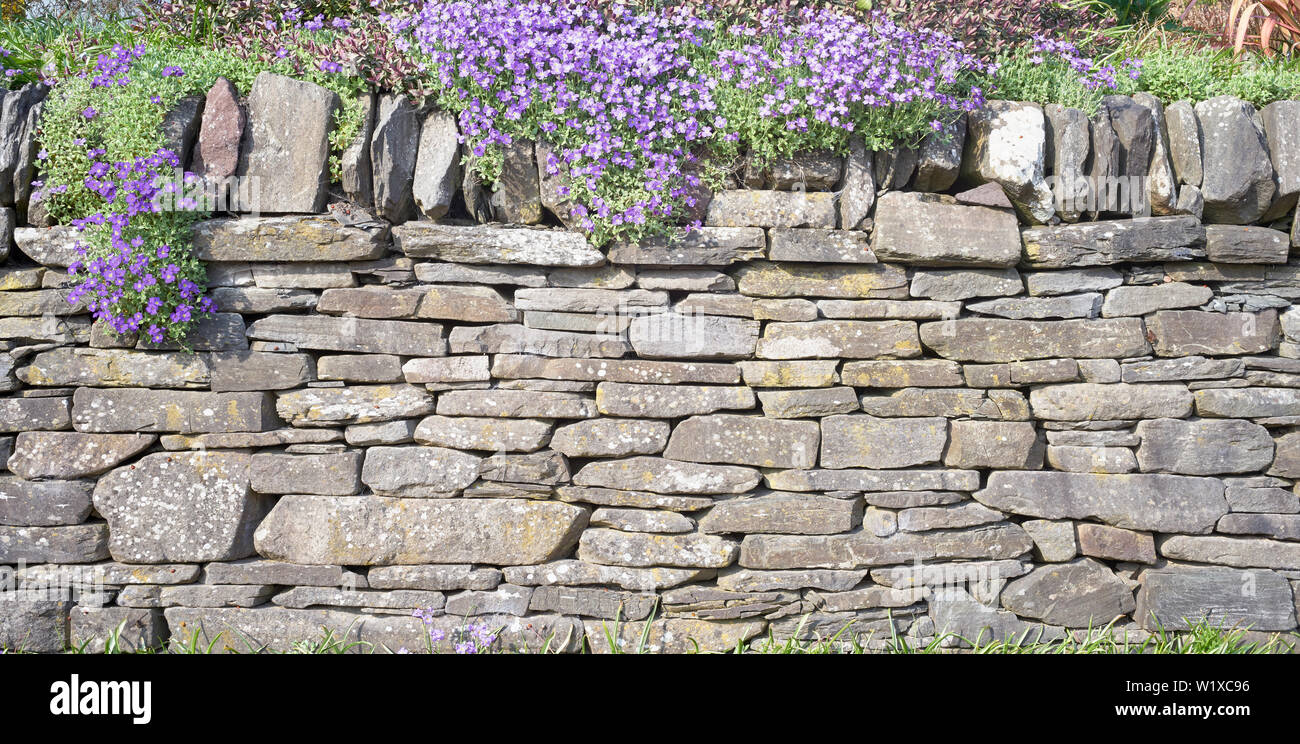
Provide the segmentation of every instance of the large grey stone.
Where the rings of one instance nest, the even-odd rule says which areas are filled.
[[[1052,625],[1081,628],[1104,627],[1118,618],[1133,613],[1135,606],[1133,590],[1103,564],[1088,557],[1070,563],[1039,567],[1028,575],[1011,582],[1001,593],[1002,605],[1019,616],[1038,619]]]
[[[271,500],[254,493],[250,486],[250,459],[247,454],[211,452],[158,454],[147,456],[133,465],[120,468],[101,478],[94,492],[95,509],[109,521],[110,535],[109,549],[116,560],[131,563],[199,562],[237,560],[253,554],[253,531],[270,508]]]
[[[1290,238],[1285,232],[1257,226],[1207,225],[1206,230],[1206,251],[1208,260],[1221,263],[1238,264],[1286,264],[1290,248]]]
[[[602,418],[570,424],[556,430],[550,442],[551,448],[570,457],[617,457],[658,454],[667,446],[670,429],[669,423],[665,421],[650,421],[607,419]]]
[[[920,326],[920,340],[941,357],[964,362],[997,363],[1054,358],[1122,359],[1146,355],[1151,351],[1141,319],[1095,320],[1029,321],[992,319],[966,319],[925,323]]]
[[[505,418],[529,418],[580,419],[593,418],[598,415],[595,402],[581,394],[558,392],[541,392],[521,390],[497,390],[484,391],[448,391],[438,398],[437,413],[443,416],[471,416]]]
[[[1004,512],[1048,519],[1096,519],[1110,525],[1129,529],[1197,534],[1209,533],[1227,510],[1222,480],[1168,475],[1104,475],[1077,473],[1001,471],[990,474],[986,488],[973,494],[981,503]]]
[[[1274,445],[1267,429],[1257,424],[1240,420],[1183,421],[1175,419],[1158,419],[1140,422],[1136,431],[1143,441],[1137,452],[1138,462],[1144,472],[1165,472],[1192,475],[1208,475],[1251,472],[1267,469],[1273,461]]]
[[[1054,269],[1099,266],[1130,262],[1187,261],[1205,258],[1205,229],[1196,217],[1188,215],[1106,221],[1049,227],[1030,228],[1022,233],[1025,266],[1042,269]]]
[[[519,354],[566,358],[575,357],[618,358],[629,352],[629,343],[617,335],[541,330],[514,324],[499,324],[487,326],[459,326],[453,329],[449,337],[450,350],[455,354]]]
[[[976,183],[996,182],[1001,186],[1021,216],[1031,223],[1040,224],[1047,222],[1054,214],[1052,195],[1045,180],[1046,122],[1042,109],[1034,104],[989,100],[983,108],[969,113],[967,119],[968,129],[962,161],[962,177]]]
[[[461,179],[461,154],[458,140],[459,134],[455,116],[447,112],[433,111],[425,116],[421,129],[417,157],[413,173],[413,197],[416,204],[425,216],[432,219],[443,217],[451,207],[452,200],[458,192]]]
[[[908,321],[814,321],[799,323],[769,323],[757,347],[757,356],[761,359],[779,360],[790,359],[838,358],[863,359],[891,359],[916,357],[922,355],[916,323]]]
[[[1192,104],[1186,101],[1176,101],[1165,108],[1165,125],[1169,137],[1171,158],[1174,171],[1180,183],[1190,185],[1199,189],[1203,181],[1202,152],[1202,137],[1200,124]]]
[[[947,466],[961,469],[990,468],[1028,470],[1042,467],[1044,452],[1043,444],[1033,424],[1026,422],[954,421],[950,427],[950,441],[943,459]]]
[[[550,441],[552,426],[550,422],[525,419],[492,419],[488,418],[431,416],[421,421],[414,434],[415,440],[422,444],[446,448],[508,452],[534,452],[545,446]]]
[[[741,374],[736,365],[716,363],[685,363],[658,361],[564,358],[548,358],[537,356],[499,354],[493,358],[492,376],[501,379],[540,379],[574,381],[591,381],[672,385],[684,383],[735,384],[740,382]]]
[[[7,467],[10,471],[27,480],[74,480],[102,474],[150,448],[157,438],[142,434],[87,434],[72,432],[22,432],[18,436]]]
[[[438,357],[446,355],[447,345],[441,324],[313,316],[271,315],[249,325],[247,332],[250,339],[289,343],[301,349],[426,357]]]
[[[356,450],[339,452],[315,454],[296,454],[263,452],[253,455],[251,462],[251,486],[255,492],[266,494],[285,494],[292,493],[343,496],[359,493],[361,486],[360,472],[363,452]]]
[[[937,462],[942,459],[947,439],[947,419],[937,418],[888,419],[865,415],[830,416],[822,420],[821,467],[836,469],[860,467],[876,469],[902,468]]]
[[[18,373],[20,379],[32,386],[146,387],[161,388],[197,388],[208,387],[210,380],[210,365],[207,355],[175,353],[151,353],[112,349],[92,349],[73,347],[62,347],[35,355]]]
[[[367,496],[355,497],[288,496],[281,498],[255,532],[258,552],[268,558],[315,565],[389,565],[435,563],[479,563],[493,565],[531,565],[559,558],[573,546],[588,521],[587,509],[553,502],[487,499],[409,500]]]
[[[91,510],[91,495],[95,484],[88,481],[52,481],[36,482],[10,476],[0,476],[0,525],[45,527],[80,524],[89,517]]]
[[[273,410],[271,396],[264,393],[221,393],[135,389],[103,389],[79,388],[73,396],[73,424],[77,431],[97,433],[136,432],[213,433],[266,431],[280,424]]]
[[[768,468],[807,468],[816,465],[820,431],[817,422],[780,420],[763,417],[722,414],[689,418],[676,426],[663,457],[668,459],[692,462],[749,465]]]
[[[709,206],[705,224],[711,227],[797,227],[836,228],[838,220],[835,196],[829,193],[771,191],[752,190],[728,190],[716,193]]]
[[[1265,222],[1284,217],[1293,210],[1300,194],[1300,134],[1300,101],[1276,101],[1265,106],[1260,114],[1275,177],[1277,189],[1272,206],[1261,220]]]
[[[938,197],[913,193],[891,192],[881,196],[877,205],[872,241],[873,252],[881,260],[920,265],[1010,267],[1019,262],[1021,250],[1019,229],[1015,216],[1003,210],[952,203]]]
[[[526,264],[542,266],[581,267],[602,265],[605,259],[602,253],[588,244],[581,234],[563,231],[513,227],[441,225],[429,222],[416,222],[393,229],[394,247],[411,258],[436,258],[445,261],[473,264]]]
[[[1079,383],[1044,387],[1031,391],[1030,404],[1036,418],[1055,421],[1128,420],[1147,418],[1184,417],[1191,413],[1192,396],[1182,384],[1156,384],[1148,385]]]
[[[206,220],[195,223],[193,230],[194,254],[205,261],[367,261],[381,257],[388,252],[388,231],[345,226],[324,217],[243,217]]]
[[[691,314],[664,313],[633,318],[627,335],[633,348],[639,356],[650,358],[734,359],[752,356],[758,341],[760,323],[744,319]],[[566,354],[563,356],[579,356],[582,354]]]
[[[501,146],[503,157],[500,174],[490,199],[494,214],[503,222],[519,224],[538,224],[543,217],[538,164],[536,158],[536,144],[532,141],[516,137],[512,141]]]
[[[341,104],[338,94],[314,84],[263,71],[255,80],[248,98],[249,131],[241,149],[239,174],[253,180],[256,209],[271,212],[319,212],[323,209],[328,185],[329,136],[334,124],[334,116]]]
[[[634,457],[621,460],[593,462],[583,467],[574,477],[575,485],[626,490],[641,490],[667,494],[735,494],[747,492],[758,484],[760,477],[758,471],[745,467],[709,464],[699,464],[649,457]]]
[[[1170,310],[1157,312],[1146,321],[1148,332],[1154,339],[1153,346],[1157,355],[1165,357],[1178,357],[1202,354],[1207,355],[1234,355],[1267,353],[1276,347],[1280,339],[1280,328],[1276,311],[1268,310],[1258,313],[1222,313]]]
[[[943,301],[954,301],[982,297],[1014,296],[1023,292],[1024,286],[1019,272],[1012,267],[1003,270],[983,269],[921,269],[914,272],[910,288],[910,296]]]
[[[815,534],[829,534],[850,532],[861,522],[863,507],[860,499],[843,499],[819,495],[778,492],[763,492],[755,495],[719,501],[699,522],[699,530],[708,533]]]
[[[1291,587],[1285,578],[1273,571],[1244,571],[1225,568],[1181,566],[1144,571],[1140,579],[1135,618],[1143,627],[1171,630],[1186,630],[1203,621],[1215,626],[1245,628],[1256,631],[1286,631],[1296,627],[1296,616]]]
[[[616,243],[609,250],[609,260],[614,264],[633,264],[647,266],[673,267],[685,265],[708,266],[723,266],[763,258],[767,242],[765,231],[757,227],[702,227],[688,231],[681,230],[664,237],[656,237],[637,243]]]
[[[1179,282],[1173,282],[1148,286],[1134,285],[1118,287],[1107,293],[1101,312],[1104,317],[1121,317],[1146,315],[1162,310],[1201,306],[1209,302],[1214,294],[1210,288]]]
[[[907,286],[907,276],[902,267],[879,264],[840,265],[774,263],[765,261],[746,264],[734,273],[741,294],[754,297],[789,298],[821,297],[841,299],[855,299],[887,296],[897,298],[900,291]]]
[[[1257,112],[1250,103],[1228,96],[1221,96],[1196,104],[1195,112],[1201,126],[1204,177],[1200,189],[1205,199],[1204,214],[1207,222],[1237,225],[1256,222],[1265,215],[1272,203],[1277,190],[1264,131]]]
[[[299,427],[328,427],[343,424],[364,424],[423,416],[434,412],[434,401],[425,390],[411,385],[398,384],[379,386],[360,386],[329,388],[311,388],[283,394],[276,400],[276,410],[282,418]]]
[[[374,205],[377,215],[399,225],[414,216],[413,184],[421,133],[421,123],[417,112],[405,96],[394,94],[386,94],[379,97],[370,147]]]
[[[692,534],[686,535],[659,535],[643,533],[628,533],[602,528],[591,528],[582,533],[577,555],[579,560],[598,564],[637,567],[661,566],[695,568],[721,568],[732,564],[739,553],[739,543],[711,535]]]
[[[1171,535],[1158,540],[1158,551],[1164,558],[1201,563],[1210,563],[1241,568],[1252,567],[1281,569],[1291,571],[1300,570],[1300,543],[1279,541],[1259,538],[1247,538],[1208,536]]]
[[[1034,543],[1020,526],[1010,523],[972,529],[921,533],[899,533],[882,539],[866,532],[819,536],[747,535],[742,543],[739,565],[753,569],[779,569],[818,568],[846,570],[921,561],[960,559],[1011,559],[1029,552]]]
[[[677,385],[645,385],[609,382],[601,382],[597,388],[596,404],[601,414],[608,416],[651,418],[676,418],[709,414],[724,410],[743,410],[755,408],[756,403],[753,390],[748,387],[733,387]]]

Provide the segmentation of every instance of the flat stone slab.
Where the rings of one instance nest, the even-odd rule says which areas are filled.
[[[465,563],[499,565],[533,565],[561,557],[574,545],[587,522],[588,510],[563,503],[490,499],[408,500],[369,496],[352,497],[286,496],[281,499],[255,532],[258,552],[267,558],[311,565],[361,565],[372,566],[435,563]]]
[[[590,246],[582,234],[558,230],[488,226],[463,226],[443,225],[426,222],[410,222],[394,228],[393,235],[395,248],[411,258],[434,258],[450,262],[472,264],[525,264],[542,266],[573,267],[600,266],[606,258],[600,251]]]

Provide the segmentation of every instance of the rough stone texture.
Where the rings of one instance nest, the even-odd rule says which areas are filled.
[[[990,100],[984,108],[968,114],[968,130],[962,162],[962,177],[977,183],[995,182],[999,184],[1023,218],[1038,225],[1044,223],[1054,215],[1052,195],[1045,180],[1046,120],[1042,109],[1036,105],[1005,101]]]
[[[1147,320],[1148,332],[1154,337],[1153,348],[1159,356],[1178,357],[1202,354],[1211,355],[1233,355],[1266,353],[1275,347],[1279,340],[1280,332],[1276,311],[1270,310],[1259,313],[1211,313],[1195,311],[1171,311],[1160,311]]]
[[[1159,627],[1169,630],[1187,629],[1198,622],[1205,621],[1214,626],[1233,627],[1248,627],[1257,631],[1275,631],[1290,630],[1296,627],[1295,607],[1288,581],[1273,571],[1242,571],[1225,568],[1181,566],[1143,572],[1137,596],[1135,619],[1145,627]]]
[[[1216,479],[1166,475],[1103,475],[1049,472],[996,472],[989,476],[987,488],[974,494],[975,498],[989,507],[1011,513],[1048,519],[1096,519],[1115,527],[1162,532],[1209,533],[1219,518],[1228,512],[1222,482]]]
[[[420,222],[401,226],[393,230],[395,248],[413,258],[432,258],[470,264],[530,264],[542,266],[575,267],[597,266],[603,263],[605,256],[589,245],[579,234],[550,230],[481,226],[457,226]]]
[[[1257,221],[1268,211],[1276,194],[1276,186],[1266,138],[1257,113],[1251,104],[1229,96],[1222,96],[1196,104],[1195,111],[1201,130],[1203,178],[1200,188],[1205,200],[1204,215],[1208,222],[1234,225],[1247,224]]]
[[[95,509],[109,521],[110,538],[109,549],[115,560],[131,563],[197,562],[235,560],[253,555],[253,531],[271,507],[270,500],[254,493],[250,486],[250,458],[246,454],[201,452],[148,455],[132,466],[120,468],[99,481],[94,494]]]
[[[405,96],[386,94],[379,97],[370,147],[374,205],[377,215],[399,225],[414,215],[415,207],[413,187],[421,136],[421,123],[417,113]]]
[[[153,436],[138,434],[86,434],[71,432],[25,432],[18,435],[7,464],[8,470],[26,480],[73,480],[100,475],[150,448],[157,439]]]
[[[426,115],[421,126],[417,157],[413,173],[412,195],[416,205],[425,216],[432,219],[440,218],[448,212],[461,182],[461,155],[458,140],[459,133],[455,117],[445,112],[435,111]]]
[[[876,469],[904,468],[937,462],[941,459],[948,436],[946,419],[936,418],[887,419],[864,415],[831,416],[822,421],[821,467],[836,469],[860,467]]]
[[[1183,421],[1175,419],[1157,419],[1140,423],[1136,431],[1143,441],[1137,452],[1137,458],[1143,472],[1163,472],[1193,475],[1210,475],[1228,473],[1245,473],[1267,469],[1273,461],[1274,445],[1267,429],[1251,422],[1238,420]]]
[[[329,135],[334,123],[334,115],[342,105],[336,93],[316,85],[263,71],[256,79],[248,98],[249,131],[241,148],[239,175],[253,179],[257,209],[271,212],[318,212],[324,207],[328,184]],[[285,100],[294,101],[292,106],[285,106]]]
[[[1029,574],[1008,584],[1001,594],[1002,605],[1019,616],[1039,619],[1052,625],[1086,628],[1104,627],[1113,620],[1129,614],[1135,609],[1133,591],[1107,567],[1096,560],[1084,558],[1067,564],[1039,567]]]
[[[733,415],[714,415],[690,418],[676,425],[664,455],[668,459],[692,462],[746,465],[769,468],[805,468],[814,466],[820,437],[819,426],[813,422],[774,420],[761,417]]]
[[[1206,230],[1196,217],[1186,215],[1109,221],[1053,227],[1032,228],[1022,233],[1025,263],[1036,269],[1054,269],[1111,265],[1127,262],[1152,261],[1188,261],[1203,258],[1205,253]]]
[[[711,227],[747,227],[756,226],[794,228],[801,227],[824,228],[837,228],[838,222],[834,196],[828,193],[735,190],[716,193],[709,206],[705,224]]]
[[[343,226],[332,220],[313,216],[211,219],[198,223],[193,230],[193,243],[197,257],[206,261],[269,261],[284,262],[361,261],[381,258],[387,251],[387,231]]]
[[[240,147],[247,122],[247,111],[240,105],[238,92],[230,81],[219,77],[206,95],[202,118],[190,168],[198,175],[211,180],[223,179],[235,175],[239,165]]]
[[[876,208],[872,247],[877,258],[882,261],[898,260],[917,265],[1006,267],[1019,263],[1021,250],[1018,227],[1014,216],[1002,210],[956,204],[922,194],[890,192],[880,198]]]
[[[997,363],[1070,356],[1122,359],[1146,355],[1151,351],[1141,321],[1136,319],[1037,321],[985,319],[964,319],[921,324],[920,328],[921,342],[944,358],[964,362]]]
[[[339,498],[319,496],[288,496],[279,500],[257,529],[255,538],[259,553],[269,558],[307,564],[392,565],[429,563],[433,560],[455,563],[482,563],[494,565],[533,565],[557,558],[572,546],[588,520],[586,509],[565,504],[492,499],[407,501],[369,496]]]

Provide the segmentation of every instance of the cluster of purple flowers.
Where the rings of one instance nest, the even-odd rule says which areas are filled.
[[[1030,59],[1036,64],[1044,64],[1048,58],[1042,55],[1050,55],[1063,61],[1074,71],[1080,75],[1080,82],[1090,90],[1111,90],[1117,88],[1121,73],[1136,81],[1141,75],[1142,61],[1138,59],[1124,59],[1119,66],[1103,64],[1081,52],[1076,45],[1068,41],[1039,36],[1035,40],[1033,52],[1038,53]]]
[[[189,326],[202,315],[216,311],[214,305],[194,276],[194,262],[174,253],[174,246],[158,242],[159,226],[177,219],[177,215],[164,215],[163,194],[178,192],[183,187],[170,179],[182,164],[176,153],[166,149],[128,161],[107,160],[105,150],[79,138],[76,143],[85,147],[89,165],[82,185],[101,200],[100,210],[70,223],[84,236],[75,247],[80,258],[69,267],[69,274],[82,279],[68,294],[69,303],[85,303],[92,315],[120,335],[141,332],[150,342],[182,341]],[[111,55],[102,55],[93,74],[92,87],[128,85],[131,65],[145,50],[116,47]],[[183,76],[181,68],[168,68],[164,75]],[[99,113],[88,107],[82,114],[88,120]]]
[[[696,154],[741,139],[742,122],[728,119],[728,96],[758,96],[758,116],[795,135],[824,134],[840,142],[875,110],[916,104],[939,114],[975,108],[982,103],[981,91],[958,85],[964,74],[988,69],[942,33],[907,30],[880,17],[867,19],[831,10],[806,10],[794,15],[766,11],[745,19],[682,7],[639,13],[622,7],[599,9],[560,0],[429,1],[411,15],[385,17],[396,37],[411,36],[440,88],[441,98],[458,109],[462,136],[476,158],[519,137],[542,136],[555,148],[547,171],[567,175],[574,214],[588,232],[672,218],[679,207],[690,207],[698,185]]]
[[[498,634],[493,628],[485,623],[475,623],[455,632],[451,638],[452,648],[456,654],[476,654],[490,651],[497,640]],[[412,616],[422,621],[429,638],[428,650],[433,651],[439,644],[448,639],[445,632],[433,626],[434,620],[438,616],[433,608],[413,610]],[[404,647],[398,653],[410,653]]]

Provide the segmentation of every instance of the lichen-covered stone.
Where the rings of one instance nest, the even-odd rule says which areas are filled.
[[[723,414],[690,418],[676,425],[664,454],[665,458],[690,462],[747,465],[771,468],[799,468],[814,466],[821,433],[816,422],[778,420],[761,417]]]
[[[575,267],[598,266],[604,263],[604,256],[589,244],[581,234],[563,231],[513,227],[444,225],[428,222],[413,222],[394,228],[393,235],[395,248],[413,258],[435,258],[446,261],[470,264],[529,264],[541,266]]]
[[[880,198],[876,208],[872,248],[878,259],[885,261],[899,261],[913,265],[1010,267],[1019,262],[1021,251],[1019,228],[1015,216],[1003,210],[950,203],[938,197],[915,193],[890,192]]]
[[[832,469],[861,467],[876,469],[904,468],[936,462],[942,459],[944,449],[948,439],[947,420],[940,418],[885,419],[866,415],[830,416],[822,420],[821,466]]]
[[[334,124],[334,115],[341,105],[338,94],[314,84],[267,72],[257,75],[248,98],[249,134],[240,153],[239,175],[251,179],[257,190],[255,197],[257,209],[269,212],[319,212],[324,206],[328,183],[329,136]],[[293,106],[286,106],[285,101],[293,101]]]
[[[1140,319],[1038,321],[990,319],[962,319],[921,324],[920,341],[943,358],[966,362],[995,363],[1066,357],[1123,359],[1149,354],[1151,349],[1146,339],[1144,327]]]
[[[374,566],[431,563],[479,563],[493,565],[531,565],[558,558],[572,547],[588,521],[588,510],[561,503],[487,499],[406,500],[371,496],[348,497],[288,496],[281,498],[256,530],[257,551],[265,557],[305,564]]]
[[[1257,424],[1240,420],[1183,421],[1175,419],[1156,419],[1141,422],[1136,429],[1143,442],[1137,451],[1137,459],[1143,471],[1203,475],[1245,473],[1267,469],[1273,461],[1274,445],[1267,429]]]
[[[279,425],[270,395],[263,393],[221,393],[155,390],[138,388],[122,389],[79,388],[73,396],[73,425],[77,431],[94,433],[141,432],[169,432],[182,434],[267,431]]]
[[[362,424],[423,416],[434,412],[434,402],[425,390],[409,385],[398,384],[393,385],[306,389],[283,394],[276,400],[276,409],[280,416],[296,427],[322,427],[343,424]]]
[[[141,434],[88,434],[73,432],[22,432],[18,436],[7,465],[10,471],[26,480],[74,480],[102,474],[150,448],[157,437]]]
[[[981,503],[1004,512],[1048,519],[1095,519],[1113,526],[1132,529],[1174,533],[1204,534],[1210,532],[1219,518],[1228,512],[1223,483],[1216,479],[1168,475],[1102,475],[1078,473],[1001,471],[990,474],[986,488],[973,494]]]
[[[750,468],[725,465],[690,463],[650,457],[633,457],[621,460],[593,462],[583,467],[574,477],[575,485],[635,491],[640,490],[666,494],[735,494],[747,492],[758,484],[760,477],[758,472]]]

